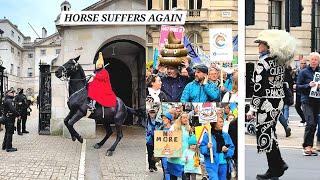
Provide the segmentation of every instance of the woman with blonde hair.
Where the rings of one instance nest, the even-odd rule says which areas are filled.
[[[171,127],[170,130],[173,131],[181,131],[182,133],[182,152],[184,152],[188,147],[188,143],[190,135],[190,132],[192,132],[192,129],[190,125],[189,124],[189,114],[185,112],[182,112],[178,118],[179,119],[176,119],[174,123]],[[168,158],[168,168],[170,175],[170,179],[173,180],[177,180],[178,177],[185,179],[183,176],[184,174],[184,162],[182,158]]]

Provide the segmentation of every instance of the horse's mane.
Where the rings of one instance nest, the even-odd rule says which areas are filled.
[[[84,80],[86,76],[84,71],[81,65],[79,63],[78,66],[80,73],[81,78],[84,78]]]

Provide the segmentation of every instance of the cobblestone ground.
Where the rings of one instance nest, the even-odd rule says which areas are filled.
[[[0,152],[0,179],[25,179],[23,180],[32,179],[72,179],[76,180],[78,177],[78,171],[81,147],[81,145],[63,137],[55,136],[38,135],[38,111],[36,107],[32,107],[33,111],[27,122],[27,130],[31,133],[18,136],[16,132],[13,136],[13,146],[17,148],[19,151],[9,153],[2,150]],[[4,136],[4,130],[0,132],[1,144]]]
[[[102,179],[109,180],[119,179],[120,180],[140,180],[145,179],[145,169],[146,163],[145,158],[145,138],[144,134],[145,132],[144,128],[130,126],[132,127],[123,127],[123,133],[124,135],[122,139],[119,143],[114,153],[111,157],[105,155],[108,148],[110,148],[114,142],[116,138],[116,133],[114,133],[102,147],[98,150],[94,149],[94,151],[97,151],[99,156]],[[98,138],[94,141],[90,141],[88,145],[92,147],[95,143],[99,142],[104,136],[105,131],[99,130],[98,133]]]
[[[27,129],[31,133],[18,136],[16,132],[13,137],[13,146],[19,149],[18,151],[9,153],[5,151],[0,150],[0,179],[45,179],[68,180],[74,180],[78,179],[78,174],[81,152],[81,144],[60,136],[52,136],[38,135],[38,110],[33,106],[32,116],[28,118]],[[115,139],[114,133],[100,150],[93,149],[93,145],[102,139],[105,131],[102,127],[98,127],[97,134],[97,139],[87,139],[85,170],[85,179],[91,180],[100,179],[112,180],[117,179],[129,180],[134,179],[138,180],[145,179],[145,146],[144,129],[139,127],[123,127],[124,135],[112,157],[105,156],[106,150],[111,146]],[[0,136],[1,144],[4,135],[4,131],[0,131]]]

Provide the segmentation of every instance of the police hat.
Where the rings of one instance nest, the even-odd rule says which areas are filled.
[[[15,93],[15,90],[14,89],[10,89],[6,91],[6,94],[11,93]]]
[[[208,67],[207,66],[203,64],[200,64],[194,67],[195,70],[198,70],[206,74],[208,74]]]

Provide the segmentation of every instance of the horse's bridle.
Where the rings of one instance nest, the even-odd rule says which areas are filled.
[[[67,72],[68,74],[67,69],[67,68],[62,65],[63,66],[58,66],[63,68],[62,73],[62,74],[61,78],[58,78],[62,81],[69,81],[69,78],[67,76]],[[78,62],[77,62],[74,60],[73,60],[75,64],[71,66],[70,71],[76,71],[78,68]]]
[[[61,74],[63,75],[59,78],[61,81],[68,81],[67,73],[67,69],[62,65],[63,66],[59,66],[59,68],[62,67],[63,69]]]

